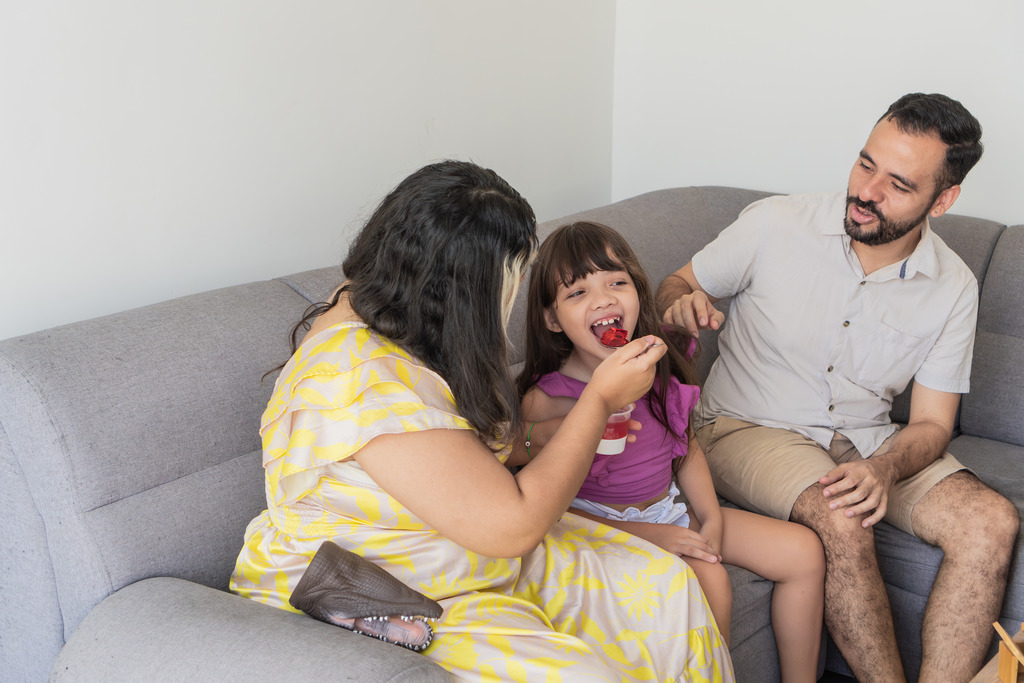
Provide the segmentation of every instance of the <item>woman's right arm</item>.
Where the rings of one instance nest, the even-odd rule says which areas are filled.
[[[358,451],[354,457],[376,483],[425,522],[446,537],[472,551],[491,557],[519,557],[533,549],[569,506],[589,470],[607,417],[618,407],[637,400],[648,391],[653,381],[655,363],[666,352],[663,344],[653,336],[636,340],[616,351],[598,367],[588,385],[555,434],[529,464],[513,476],[470,430],[433,430],[378,436]]]
[[[514,444],[505,466],[524,466],[537,456],[557,432],[561,425],[563,418],[569,413],[576,402],[576,398],[564,397],[550,397],[535,386],[526,392],[522,404],[522,436]],[[530,444],[529,450],[525,445],[528,440]]]

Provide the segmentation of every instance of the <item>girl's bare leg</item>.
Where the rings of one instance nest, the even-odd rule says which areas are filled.
[[[824,592],[824,553],[816,534],[804,526],[732,508],[722,508],[724,523],[722,556],[724,561],[747,569],[775,583],[771,607],[772,623],[778,647],[782,680],[786,683],[811,682],[816,681],[822,633]]]
[[[732,585],[726,570],[720,563],[711,563],[690,557],[683,557],[684,561],[693,569],[724,640],[727,646],[730,640],[730,635],[732,600]],[[689,528],[699,532],[701,524],[692,514]]]

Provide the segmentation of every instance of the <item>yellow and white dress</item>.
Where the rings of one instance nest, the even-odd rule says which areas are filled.
[[[520,559],[489,558],[464,549],[437,533],[376,484],[350,456],[377,435],[431,429],[471,429],[457,411],[450,389],[441,378],[397,346],[360,323],[342,323],[307,339],[282,371],[261,423],[268,508],[249,524],[230,586],[238,594],[290,611],[289,597],[321,543],[328,539],[375,562],[403,582],[442,604],[445,613],[434,624],[435,638],[424,654],[464,681],[732,681],[732,662],[693,572],[682,560],[636,537],[572,514],[564,514],[536,549]]]

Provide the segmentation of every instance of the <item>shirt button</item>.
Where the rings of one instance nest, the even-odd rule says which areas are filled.
[[[834,405],[830,405],[828,408],[829,412],[835,411],[834,410]]]
[[[862,286],[866,284],[866,280],[862,281],[859,284]]]
[[[844,321],[843,323],[843,327],[849,327],[851,323],[849,322],[851,321]]]
[[[827,372],[832,373],[834,368],[831,364],[829,367],[828,365]]]

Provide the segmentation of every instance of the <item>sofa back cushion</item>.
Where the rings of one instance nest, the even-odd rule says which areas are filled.
[[[964,434],[1024,445],[1024,394],[1021,390],[1024,382],[1024,257],[1024,224],[1007,228],[1001,234],[983,283],[970,392],[961,403],[961,430]]]
[[[125,584],[156,575],[177,577],[225,589],[247,522],[265,506],[258,427],[274,378],[261,383],[262,374],[288,358],[287,332],[309,302],[282,282],[260,282],[208,292],[0,342],[0,426],[6,434],[5,467],[14,470],[40,524],[11,532],[35,535],[24,539],[27,548],[46,547],[65,638],[96,603]]]
[[[931,221],[931,226],[947,245],[962,258],[983,288],[995,245],[1006,226],[992,221],[954,214],[946,214]],[[906,391],[895,397],[890,415],[892,421],[905,424],[909,419],[911,384]],[[975,349],[975,360],[979,356]],[[959,414],[957,420],[959,429]]]

